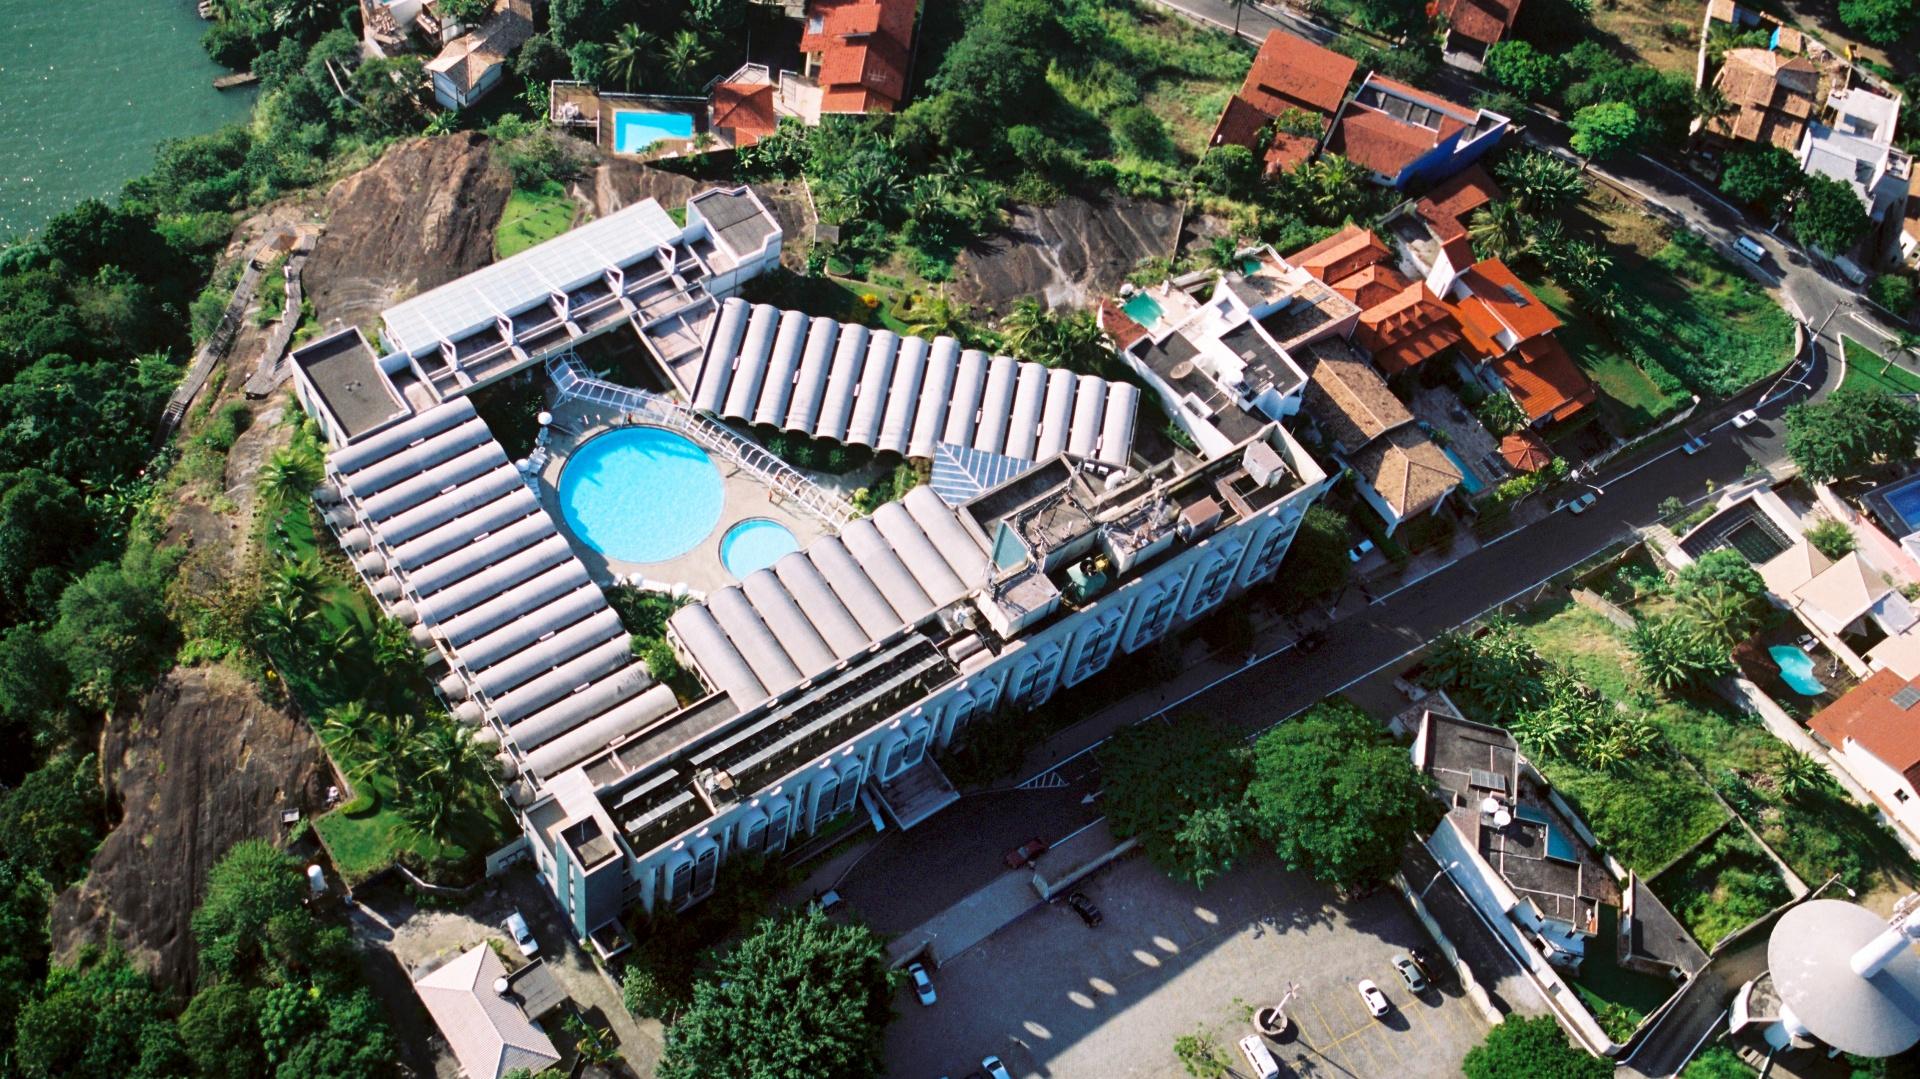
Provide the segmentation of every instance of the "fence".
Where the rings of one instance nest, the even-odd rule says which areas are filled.
[[[572,354],[563,354],[548,361],[548,369],[563,399],[575,398],[624,412],[634,417],[685,433],[713,452],[752,473],[785,498],[835,531],[860,515],[850,503],[818,485],[765,448],[704,417],[676,401],[654,393],[608,382],[591,375]]]

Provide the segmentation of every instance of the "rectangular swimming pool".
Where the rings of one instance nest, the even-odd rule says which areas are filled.
[[[617,153],[636,154],[645,152],[655,144],[667,139],[690,140],[694,132],[694,118],[691,114],[635,111],[616,111],[614,118],[614,148]]]
[[[1450,461],[1454,464],[1461,474],[1461,486],[1469,497],[1478,493],[1486,486],[1475,473],[1451,447],[1443,444],[1440,448]]]
[[[1920,476],[1912,476],[1881,486],[1868,493],[1864,500],[1889,533],[1897,539],[1920,531]]]
[[[1122,306],[1127,317],[1145,329],[1152,330],[1163,314],[1163,309],[1156,299],[1142,290],[1128,298]]]

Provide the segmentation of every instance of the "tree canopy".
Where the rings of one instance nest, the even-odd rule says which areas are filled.
[[[1794,231],[1802,241],[1830,254],[1844,254],[1865,234],[1872,224],[1865,207],[1849,184],[1818,174],[1805,176],[1804,188],[1794,207],[1792,219]]]
[[[1778,147],[1768,145],[1734,151],[1729,154],[1719,182],[1720,190],[1736,201],[1765,209],[1771,214],[1777,214],[1779,207],[1805,183],[1806,176],[1791,153]]]
[[[1516,38],[1510,38],[1497,42],[1487,49],[1484,62],[1486,74],[1496,83],[1529,101],[1545,101],[1551,99],[1563,85],[1565,67],[1559,60],[1542,52],[1526,41]]]
[[[1435,812],[1426,781],[1414,768],[1405,749],[1392,741],[1380,724],[1348,702],[1331,698],[1264,734],[1254,746],[1254,776],[1247,793],[1254,833],[1273,847],[1285,865],[1348,891],[1375,884],[1391,875],[1402,849]]]
[[[1788,453],[1810,481],[1825,482],[1858,475],[1881,462],[1911,457],[1920,434],[1920,411],[1908,402],[1876,389],[1844,386],[1824,399],[1793,405],[1785,414]]]
[[[1633,149],[1640,139],[1642,130],[1639,113],[1631,104],[1615,101],[1607,101],[1582,107],[1573,117],[1570,126],[1572,130],[1571,146],[1576,152],[1589,159],[1607,160]]]
[[[1104,781],[1104,808],[1116,835],[1135,836],[1154,863],[1172,877],[1200,887],[1235,864],[1247,844],[1245,793],[1250,772],[1244,748],[1197,716],[1186,715],[1169,722],[1148,722],[1125,728],[1097,750]]]
[[[1845,25],[1870,43],[1886,46],[1895,44],[1920,21],[1920,4],[1913,0],[1839,0],[1838,15]]]
[[[805,1075],[844,1076],[880,1074],[881,1033],[891,1016],[891,982],[884,941],[864,926],[836,924],[814,907],[767,918],[727,953],[718,969],[695,982],[691,1004],[668,1029],[657,1074],[663,1079],[701,1079],[723,1075],[751,1079],[781,1079]]]
[[[1512,1016],[1491,1029],[1483,1042],[1468,1053],[1461,1066],[1468,1079],[1605,1079],[1613,1073],[1612,1063],[1593,1056],[1573,1046],[1552,1016],[1523,1017]]]

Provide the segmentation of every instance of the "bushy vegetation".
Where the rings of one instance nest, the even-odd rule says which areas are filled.
[[[1759,918],[1790,898],[1791,892],[1764,853],[1735,825],[1728,825],[1710,842],[1661,874],[1652,884],[1656,894],[1702,944],[1708,946]]]
[[[1821,400],[1793,405],[1785,414],[1788,452],[1806,478],[1817,483],[1859,476],[1879,464],[1911,457],[1920,434],[1920,411],[1913,404],[1878,388],[1844,386]]]
[[[1482,1043],[1469,1052],[1461,1066],[1468,1079],[1605,1079],[1613,1073],[1612,1062],[1591,1055],[1572,1044],[1552,1016],[1510,1017],[1491,1029]]]

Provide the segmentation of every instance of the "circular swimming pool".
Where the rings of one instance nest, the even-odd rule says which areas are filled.
[[[721,559],[728,571],[737,579],[743,579],[754,572],[769,567],[779,559],[799,549],[798,540],[789,529],[775,521],[763,518],[751,518],[735,525],[726,532],[721,541]]]
[[[656,427],[636,427],[610,431],[592,438],[575,451],[561,473],[558,496],[561,511],[572,531],[592,548],[612,558],[637,563],[654,563],[674,558],[696,547],[717,525],[725,497],[719,471],[701,447],[681,435]]]

